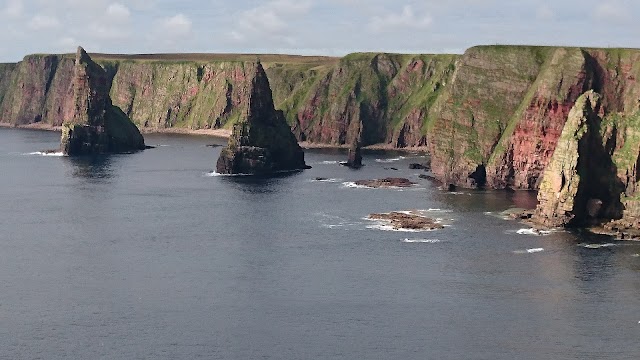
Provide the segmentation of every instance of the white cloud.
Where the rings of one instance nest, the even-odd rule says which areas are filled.
[[[236,19],[237,28],[228,33],[230,40],[237,42],[243,42],[249,40],[265,39],[291,45],[295,44],[294,31],[290,25],[290,22],[307,14],[310,10],[312,6],[312,2],[307,0],[298,1],[290,0],[273,0],[266,3],[250,9],[240,12]]]
[[[42,30],[54,28],[58,27],[60,24],[59,20],[55,17],[46,15],[37,14],[31,18],[27,24],[28,28],[32,30]]]
[[[53,43],[52,51],[59,53],[73,53],[80,44],[75,38],[71,37],[64,37],[57,40]]]
[[[598,5],[594,11],[594,17],[599,20],[606,21],[612,21],[629,20],[629,14],[621,3],[614,1],[608,1]]]
[[[23,12],[24,8],[22,0],[8,0],[3,12],[10,17],[19,17]]]
[[[164,31],[168,32],[168,36],[176,37],[188,35],[192,29],[192,21],[184,14],[181,13],[174,16],[163,19],[161,25]]]
[[[110,17],[121,20],[125,20],[129,19],[130,15],[130,10],[125,6],[119,3],[111,3],[107,8],[107,15]]]
[[[536,15],[537,19],[544,20],[549,20],[553,19],[555,15],[553,11],[548,5],[544,4],[538,7],[536,11]]]
[[[411,5],[406,5],[400,14],[391,13],[384,16],[374,16],[369,23],[369,28],[375,32],[383,32],[392,29],[404,28],[425,29],[431,25],[432,21],[432,17],[426,13],[420,16],[415,13]]]

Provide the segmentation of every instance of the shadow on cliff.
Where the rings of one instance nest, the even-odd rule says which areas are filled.
[[[92,181],[98,182],[110,179],[115,176],[112,166],[112,161],[108,155],[97,155],[93,156],[65,157],[66,161],[72,166],[71,173],[74,178],[80,178]]]
[[[622,219],[624,207],[620,200],[620,196],[625,190],[625,186],[617,174],[617,167],[611,159],[616,148],[617,130],[614,126],[603,138],[602,117],[593,113],[588,118],[588,133],[578,142],[578,154],[577,171],[581,178],[575,198],[574,213],[575,217],[568,225],[573,226],[595,225],[614,219]]]

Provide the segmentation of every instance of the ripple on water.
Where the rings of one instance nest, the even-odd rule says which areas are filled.
[[[516,250],[512,252],[515,254],[532,254],[544,252],[546,250],[543,248],[530,248],[532,249],[520,250]]]
[[[441,243],[442,241],[438,239],[412,239],[406,238],[401,241],[404,243],[426,243],[430,244]]]

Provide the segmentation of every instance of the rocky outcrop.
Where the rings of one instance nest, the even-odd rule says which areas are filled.
[[[416,211],[408,211],[404,212],[379,213],[371,214],[366,219],[382,221],[390,225],[393,229],[398,230],[427,231],[442,229],[445,227],[442,224],[435,220],[422,215]]]
[[[417,184],[405,178],[382,178],[384,179],[363,180],[359,180],[354,183],[358,186],[363,186],[373,188],[402,188],[411,187]]]
[[[304,154],[297,141],[286,122],[282,111],[275,110],[268,78],[262,66],[259,62],[254,65],[253,76],[248,89],[249,94],[248,107],[245,116],[233,126],[233,131],[226,148],[222,150],[216,165],[216,171],[221,174],[268,174],[285,171],[301,170],[307,168],[304,159]]]
[[[73,88],[73,110],[70,116],[63,124],[61,140],[61,147],[65,155],[80,155],[125,152],[145,149],[144,139],[136,127],[120,109],[112,105],[109,95],[109,83],[106,71],[99,65],[95,63],[83,49],[79,47],[76,56],[74,69]]]

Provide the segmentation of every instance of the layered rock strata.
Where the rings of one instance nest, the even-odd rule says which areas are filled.
[[[267,76],[259,62],[254,65],[253,77],[247,90],[250,94],[246,115],[234,125],[227,147],[222,150],[216,165],[216,171],[221,174],[269,174],[277,172],[299,170],[307,168],[304,159],[304,153],[298,144],[296,139],[286,122],[282,111],[276,110],[273,103],[272,94]]]
[[[73,108],[69,117],[63,124],[61,140],[61,147],[64,155],[82,155],[127,152],[145,149],[144,140],[138,129],[120,109],[113,105],[109,95],[109,83],[106,71],[99,65],[95,63],[83,49],[79,47],[76,55],[73,84]]]

